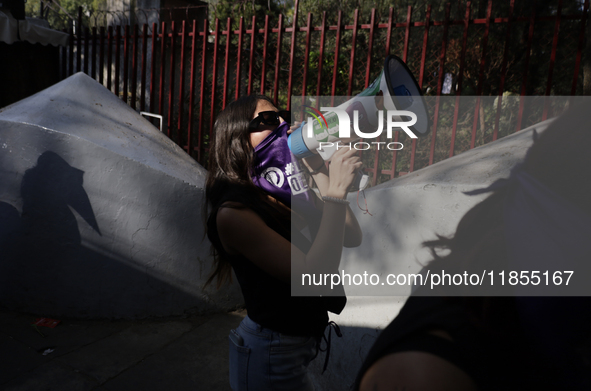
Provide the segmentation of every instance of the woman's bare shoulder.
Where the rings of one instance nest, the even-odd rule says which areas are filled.
[[[246,205],[240,202],[236,201],[225,201],[219,206],[219,210],[226,209],[241,209],[246,208]]]
[[[255,220],[263,221],[258,214],[253,211],[253,210],[242,203],[234,201],[225,201],[219,208],[217,212],[216,219],[218,229],[222,228],[226,225],[236,226],[242,223],[251,223]]]

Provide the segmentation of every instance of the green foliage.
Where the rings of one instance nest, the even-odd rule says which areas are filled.
[[[78,16],[78,8],[82,7],[84,25],[88,25],[88,20],[91,15],[96,13],[100,10],[104,10],[106,6],[106,0],[59,0],[59,4],[66,12],[62,11],[55,3],[49,5],[52,8],[45,7],[44,17],[46,17],[51,27],[58,30],[71,28],[71,20],[76,20]],[[29,0],[25,5],[25,11],[27,16],[34,17],[40,17],[40,1]]]
[[[232,28],[237,29],[239,25],[239,20],[242,16],[245,21],[245,26],[250,26],[253,15],[257,17],[257,25],[260,29],[264,24],[265,16],[269,14],[270,24],[272,26],[276,25],[279,15],[283,14],[285,18],[293,14],[293,1],[291,0],[281,2],[277,0],[240,0],[236,1],[228,0],[219,0],[211,5],[211,18],[210,22],[213,26],[216,18],[220,20],[220,25],[225,25],[227,18],[232,18]]]

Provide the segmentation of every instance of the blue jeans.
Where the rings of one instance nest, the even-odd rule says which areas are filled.
[[[230,383],[232,390],[236,391],[251,390],[249,391],[282,390],[314,391],[314,388],[307,371],[308,365],[315,355],[316,338],[312,337],[289,336],[264,328],[253,321],[247,315],[236,330],[232,330],[229,340],[229,365]],[[236,332],[238,336],[232,336],[232,332]]]

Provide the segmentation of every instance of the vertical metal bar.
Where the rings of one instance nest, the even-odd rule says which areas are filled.
[[[371,58],[373,46],[375,26],[376,21],[375,16],[376,12],[375,8],[372,8],[371,12],[370,27],[368,45],[368,52],[366,61],[367,63],[366,67],[365,86],[366,89],[369,85],[371,70]]]
[[[336,87],[338,71],[338,62],[340,51],[340,44],[342,25],[342,12],[340,9],[337,14],[337,28],[335,44],[334,61],[333,74],[331,92],[331,106],[334,106],[334,99],[336,92]]]
[[[156,58],[156,44],[158,37],[157,24],[152,22],[151,43],[151,53],[150,76],[150,85],[149,89],[150,105],[150,112],[154,113],[155,99],[154,95],[155,93],[155,80],[156,74],[155,76]]]
[[[179,80],[179,95],[178,104],[179,108],[178,115],[178,130],[177,128],[178,139],[177,141],[182,148],[182,140],[181,136],[182,128],[183,106],[184,80],[185,49],[185,45],[187,34],[186,22],[184,19],[182,22],[181,49],[180,69]]]
[[[553,41],[548,73],[548,77],[546,90],[545,94],[547,98],[550,95],[552,82],[553,71],[556,58],[556,52],[557,46],[560,27],[561,15],[563,0],[559,0],[556,16]],[[548,116],[548,111],[549,99],[545,98],[544,106],[543,111],[542,121],[546,120]]]
[[[137,51],[139,30],[137,24],[134,24],[133,40],[132,55],[132,60],[131,83],[131,107],[136,110],[137,86],[137,59],[138,55]]]
[[[424,74],[426,58],[428,43],[429,29],[430,27],[431,5],[428,5],[426,13],[424,34],[423,35],[423,44],[421,58],[421,62],[419,74],[419,78],[418,82],[420,90],[422,91],[423,87]],[[409,172],[413,172],[416,154],[417,139],[413,139],[412,142],[410,163]]]
[[[120,65],[120,45],[121,33],[121,29],[119,25],[116,26],[115,45],[116,45],[115,50],[115,78],[114,82],[115,86],[115,90],[114,92],[117,97],[119,97]]]
[[[206,64],[207,54],[208,32],[208,21],[206,18],[204,21],[202,54],[201,71],[200,90],[199,117],[198,140],[197,145],[198,161],[202,164],[204,164],[202,152],[204,114],[205,92],[206,72],[207,62]]]
[[[307,77],[309,57],[310,48],[310,44],[311,30],[313,29],[312,24],[312,14],[308,12],[307,23],[306,42],[305,46],[304,63],[304,67],[302,87],[302,105],[304,102],[303,100],[306,95],[307,83]]]
[[[533,38],[535,19],[536,16],[535,3],[532,7],[532,13],[530,19],[530,24],[529,29],[528,40],[525,53],[526,53],[525,58],[524,71],[522,77],[522,84],[520,94],[520,101],[516,130],[517,133],[521,128],[523,115],[524,105],[524,101],[523,96],[526,96],[527,76],[530,56],[531,46]]]
[[[144,23],[142,34],[142,48],[141,69],[142,67],[141,74],[141,81],[140,104],[140,110],[145,112],[145,99],[146,85],[146,81],[147,49],[147,35],[148,25]]]
[[[324,56],[325,41],[326,23],[326,11],[324,11],[322,17],[321,32],[319,52],[318,67],[317,81],[316,98],[316,109],[319,109],[319,105],[320,101],[319,97],[321,93],[322,77],[322,72]]]
[[[374,163],[372,168],[364,168],[364,171],[373,173],[372,180],[372,186],[375,186],[377,182],[378,177],[379,165],[379,150],[380,149],[376,148],[374,154]],[[380,142],[381,134],[377,139],[378,140],[375,141]]]
[[[436,135],[440,99],[442,88],[446,49],[448,29],[449,25],[450,7],[450,3],[446,4],[444,23],[444,29],[442,39],[442,47],[440,55],[439,64],[438,80],[436,101],[435,106],[434,119],[432,129],[431,148],[430,150],[429,165],[432,165],[434,160],[434,155]]]
[[[240,19],[239,25],[238,42],[237,55],[236,76],[235,100],[236,98],[237,100],[240,95],[241,68],[242,47],[243,41],[244,19],[242,16]],[[230,35],[227,36],[230,37]]]
[[[68,58],[67,56],[68,46],[62,46],[60,49],[61,58],[60,75],[60,80],[64,80],[67,76],[67,68]],[[67,33],[67,32],[64,28],[63,32]]]
[[[584,6],[583,13],[581,17],[581,31],[579,37],[579,41],[577,51],[573,81],[571,92],[572,96],[576,95],[576,91],[578,82],[578,77],[582,55],[582,50],[585,40],[586,21],[588,13],[589,7],[589,0],[585,0]]]
[[[279,77],[280,65],[282,36],[283,30],[283,15],[281,14],[279,15],[278,26],[277,48],[276,55],[275,71],[274,78],[274,100],[275,104],[278,104],[278,97]]]
[[[500,113],[502,105],[504,86],[507,68],[507,64],[508,50],[510,40],[512,23],[513,18],[514,4],[515,0],[511,0],[510,4],[508,20],[507,25],[505,42],[504,51],[501,69],[501,75],[499,88],[497,108],[495,122],[495,126],[492,140],[495,141],[498,136]]]
[[[485,69],[487,47],[490,22],[492,10],[492,0],[489,0],[487,9],[485,31],[482,40],[482,50],[478,82],[476,107],[475,108],[473,125],[471,137],[471,142],[470,147],[472,150],[475,146],[475,142],[477,126],[478,124],[480,104],[483,87],[484,67]],[[485,129],[482,129],[483,134]]]
[[[347,96],[351,96],[352,92],[353,73],[355,64],[355,51],[358,25],[359,9],[356,9],[354,13],[354,21],[351,48],[350,64],[349,73]]]
[[[171,23],[171,44],[170,57],[169,80],[168,108],[167,118],[168,116],[167,127],[167,134],[169,138],[171,137],[172,121],[174,108],[173,103],[174,90],[175,70],[175,46],[176,36],[175,23],[174,19]]]
[[[190,79],[189,90],[189,112],[188,116],[187,137],[187,151],[190,156],[192,156],[194,151],[192,145],[192,134],[193,112],[195,89],[194,87],[195,83],[196,57],[196,45],[197,41],[196,38],[198,34],[196,20],[193,20],[192,32],[191,51]]]
[[[465,58],[467,43],[467,39],[470,15],[471,2],[469,0],[466,4],[466,9],[464,21],[464,30],[462,42],[462,47],[460,59],[460,65],[458,77],[457,81],[456,100],[455,98],[454,113],[453,124],[451,137],[449,157],[453,157],[454,154],[455,140],[457,129],[460,101],[463,77],[463,71],[465,62]]]
[[[409,5],[407,11],[407,20],[405,28],[404,50],[403,55],[403,60],[406,64],[407,61],[410,35],[410,31],[412,12],[412,6]]]
[[[91,69],[91,77],[95,79],[96,80],[97,79],[96,68],[96,63],[97,55],[96,57],[97,37],[97,29],[95,25],[92,29],[92,48]]]
[[[390,179],[392,179],[396,176],[397,150],[393,150],[391,169],[386,172],[385,171],[387,170],[383,170],[382,173],[390,175]],[[399,140],[399,132],[396,132],[394,138],[394,142],[398,142]]]
[[[252,27],[250,44],[249,63],[249,74],[247,91],[247,95],[251,95],[252,91],[253,78],[254,68],[254,55],[255,47],[256,25],[256,15],[253,15],[252,20]]]
[[[160,56],[159,79],[159,110],[158,112],[161,116],[163,113],[163,105],[164,101],[163,97],[164,91],[164,75],[165,57],[166,37],[167,37],[166,30],[166,22],[162,22],[161,33],[161,45]]]
[[[89,28],[85,26],[84,33],[84,50],[83,48],[84,56],[84,60],[83,69],[84,73],[89,74],[89,69],[88,65],[89,61],[89,32]]]
[[[293,18],[292,29],[291,45],[290,54],[290,60],[288,81],[287,102],[287,110],[291,110],[291,98],[293,86],[293,72],[295,57],[295,47],[297,27],[297,18],[298,14],[299,0],[295,0],[295,5]]]
[[[369,87],[369,83],[371,71],[371,57],[373,49],[375,27],[376,21],[375,15],[377,11],[373,7],[371,11],[370,23],[370,27],[368,43],[368,49],[365,82],[365,88]],[[372,180],[372,185],[376,184],[378,175],[379,159],[379,150],[380,149],[376,148],[374,154],[374,163],[372,169],[366,168],[366,171],[373,173]],[[364,151],[359,151],[361,157]],[[380,142],[380,136],[376,141]]]
[[[104,26],[100,26],[99,45],[99,78],[98,80],[100,84],[103,84],[104,74],[104,46],[105,30]]]
[[[428,42],[429,31],[430,27],[431,5],[429,5],[426,12],[425,27],[423,37],[423,45],[422,50],[420,70],[418,83],[422,91],[423,84],[425,65],[427,52]]]
[[[82,69],[81,64],[82,50],[82,46],[81,48],[82,42],[82,8],[80,5],[78,8],[78,16],[76,29],[77,47],[76,72],[80,72]]]
[[[108,26],[107,49],[107,89],[111,90],[112,78],[112,46],[113,30],[112,26]]]
[[[227,36],[226,43],[225,58],[224,79],[223,92],[222,107],[222,111],[226,107],[227,101],[227,91],[229,79],[229,57],[231,38],[231,19],[229,16],[227,19]]]
[[[69,64],[68,71],[68,76],[72,75],[74,72],[73,73],[74,57],[74,37],[73,30],[74,29],[70,28],[69,33],[69,43],[68,47],[69,51],[69,55],[68,66]]]
[[[403,54],[403,61],[406,62],[408,57],[408,51],[410,35],[410,30],[412,15],[412,6],[408,6],[407,11],[407,17],[405,29],[405,34]],[[391,180],[396,176],[397,170],[396,172],[397,156],[397,150],[394,150],[392,156],[392,162],[391,169],[389,172]],[[400,132],[396,132],[394,138],[394,142],[399,142],[399,138]]]
[[[129,63],[129,47],[128,43],[129,39],[129,25],[126,25],[124,29],[124,41],[123,74],[123,94],[122,98],[126,104],[128,101],[128,89],[129,69],[128,71]]]
[[[263,53],[262,65],[261,76],[261,81],[260,94],[263,95],[265,94],[266,80],[266,75],[267,53],[268,44],[269,26],[269,15],[266,15],[265,18],[264,32]]]
[[[214,32],[215,36],[214,45],[213,61],[212,78],[211,104],[210,121],[210,128],[209,130],[210,140],[212,140],[213,134],[213,130],[215,115],[215,96],[216,92],[217,70],[217,58],[219,42],[219,37],[220,33],[219,28],[219,21],[216,17],[215,31]]]
[[[387,23],[386,41],[386,48],[385,46],[386,51],[386,55],[387,57],[390,53],[391,39],[392,29],[393,13],[393,9],[392,7],[389,8],[388,25]]]

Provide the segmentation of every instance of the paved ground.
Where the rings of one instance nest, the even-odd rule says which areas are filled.
[[[122,320],[117,321],[63,320],[56,328],[32,327],[37,317],[0,310],[0,390],[68,391],[89,390],[111,391],[192,390],[229,390],[227,361],[228,351],[227,335],[229,330],[237,326],[245,315],[245,311],[207,316],[195,316],[184,319],[176,318],[134,321]],[[52,348],[52,353],[42,354]]]

